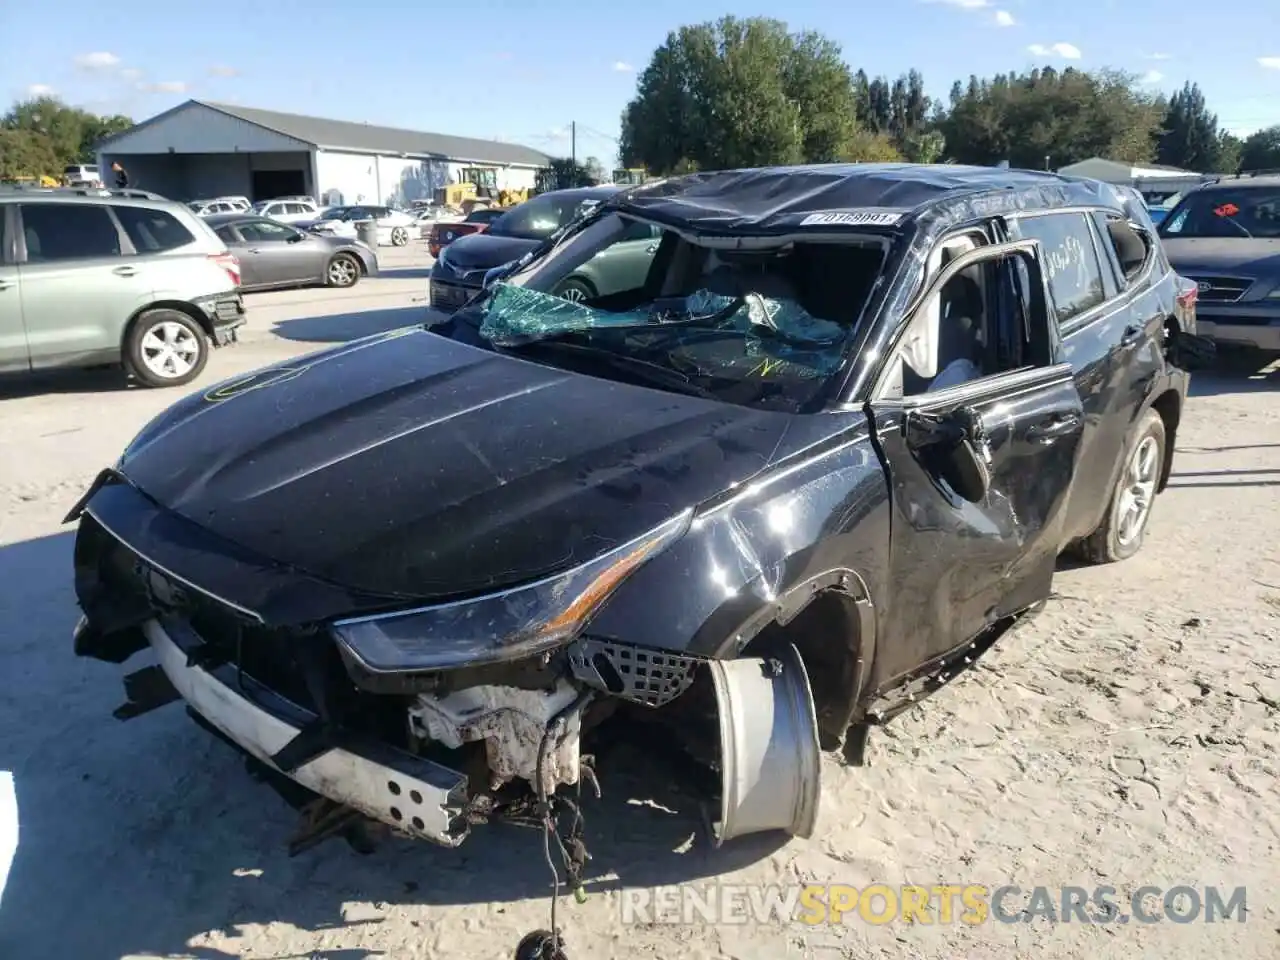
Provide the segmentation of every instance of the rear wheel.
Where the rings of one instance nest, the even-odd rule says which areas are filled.
[[[339,253],[331,259],[326,269],[326,282],[328,286],[342,288],[354,286],[358,281],[362,272],[359,264],[352,255],[345,253]]]
[[[1165,458],[1166,434],[1163,420],[1155,410],[1148,410],[1136,424],[1126,445],[1123,465],[1113,488],[1107,514],[1097,530],[1078,544],[1074,552],[1082,559],[1094,563],[1106,563],[1126,559],[1137,553],[1142,547]]]
[[[409,240],[409,235],[408,230],[404,227],[394,227],[391,233],[391,242],[393,246],[403,246],[407,244]]]
[[[205,333],[192,318],[177,310],[163,308],[145,311],[131,326],[125,347],[127,364],[131,373],[147,387],[179,386],[191,382],[203,371],[208,359],[209,343]]]

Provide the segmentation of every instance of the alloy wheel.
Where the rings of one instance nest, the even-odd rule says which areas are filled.
[[[1142,533],[1149,516],[1156,489],[1159,469],[1160,444],[1155,436],[1146,436],[1135,449],[1126,468],[1118,505],[1117,539],[1120,544],[1126,546],[1134,542]]]
[[[189,373],[195,365],[199,357],[200,346],[194,333],[182,324],[171,321],[162,321],[149,329],[141,339],[141,357],[148,370],[156,376],[165,379],[177,379]]]

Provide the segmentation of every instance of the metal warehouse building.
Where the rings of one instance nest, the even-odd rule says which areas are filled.
[[[499,188],[533,188],[536,170],[550,162],[547,154],[515,144],[374,126],[195,100],[190,100],[101,142],[98,147],[99,166],[109,185],[111,164],[119,160],[129,174],[131,186],[184,200],[241,195],[256,201],[287,195],[309,195],[329,204],[369,203],[386,205],[430,198],[436,189],[449,183],[474,181],[482,170],[493,170]]]

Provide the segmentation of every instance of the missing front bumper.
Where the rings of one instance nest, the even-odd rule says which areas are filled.
[[[378,742],[350,738],[341,746],[330,749],[283,775],[321,796],[354,809],[401,832],[448,847],[457,847],[467,836],[465,775]],[[246,752],[279,771],[271,759],[317,719],[315,715],[245,677],[238,679],[234,666],[207,668],[192,663],[188,653],[199,648],[200,638],[182,622],[150,620],[142,628],[165,674],[184,700],[209,723]]]

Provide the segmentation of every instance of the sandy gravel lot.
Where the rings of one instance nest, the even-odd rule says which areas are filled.
[[[1280,372],[1238,362],[1198,379],[1179,437],[1173,485],[1157,502],[1149,544],[1136,559],[1111,567],[1061,570],[1051,604],[1040,618],[1007,638],[975,671],[871,739],[869,767],[825,765],[822,819],[811,842],[740,842],[716,852],[705,842],[698,815],[657,760],[637,753],[614,755],[601,772],[606,797],[588,808],[594,892],[585,905],[561,901],[570,958],[938,958],[1272,958],[1280,951]],[[122,698],[119,669],[72,657],[71,531],[60,518],[93,475],[175,394],[122,388],[114,377],[97,374],[57,377],[0,389],[0,768],[14,771],[23,833],[0,915],[0,957],[63,960],[136,957],[245,958],[505,958],[523,933],[546,924],[549,881],[538,834],[509,827],[482,829],[457,852],[394,841],[365,858],[334,842],[290,860],[283,847],[295,818],[273,793],[248,779],[238,758],[172,707],[122,725],[109,714]],[[689,927],[619,922],[619,889],[717,878],[746,883],[1066,885],[1248,887],[1247,922],[1088,926],[1079,923],[869,924],[854,917],[838,928],[701,922]],[[202,383],[358,335],[410,323],[422,315],[425,269],[418,243],[408,251],[384,251],[385,277],[336,297],[323,290],[251,296],[251,329],[241,345],[214,355]]]

